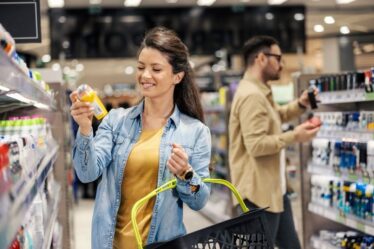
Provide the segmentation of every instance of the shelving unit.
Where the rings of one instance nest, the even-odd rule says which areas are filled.
[[[38,158],[32,158],[36,165],[27,165],[27,172],[23,174],[21,179],[19,179],[4,192],[0,193],[0,248],[7,249],[10,245],[15,237],[19,228],[28,222],[32,214],[31,210],[37,195],[45,191],[47,179],[53,178],[52,174],[58,178],[63,179],[59,184],[51,185],[53,193],[49,193],[53,202],[47,204],[50,209],[43,226],[43,238],[39,248],[48,249],[51,247],[53,231],[55,225],[60,218],[63,209],[61,205],[67,202],[67,197],[64,191],[67,187],[66,182],[66,172],[57,174],[56,164],[59,164],[61,147],[60,145],[64,143],[55,139],[57,134],[61,133],[61,131],[54,131],[53,138],[49,139],[45,138],[45,150],[37,152]],[[40,85],[29,78],[20,67],[0,49],[0,109],[1,119],[7,119],[11,116],[26,116],[41,115],[50,121],[51,129],[55,130],[54,125],[59,124],[64,125],[65,123],[60,121],[55,118],[57,114],[57,95],[53,95],[44,91]],[[64,248],[71,248],[68,243],[64,243]],[[55,90],[54,94],[59,94]]]
[[[374,222],[362,219],[350,214],[342,214],[339,210],[317,204],[311,202],[311,175],[322,175],[336,177],[341,180],[345,180],[364,183],[372,182],[366,177],[356,172],[344,171],[343,172],[334,170],[325,166],[317,165],[313,164],[311,160],[312,156],[311,143],[305,143],[300,145],[301,179],[301,184],[303,219],[303,244],[305,249],[319,248],[336,249],[323,243],[317,243],[318,247],[316,247],[316,239],[315,235],[321,230],[343,231],[349,229],[353,229],[370,235],[374,235]],[[374,100],[372,93],[368,94],[362,89],[349,91],[323,92],[319,94],[321,101],[316,112],[348,112],[364,110],[371,112],[374,108],[371,101]],[[369,131],[353,130],[322,130],[316,137],[334,140],[367,142],[374,139],[374,133]],[[303,89],[307,89],[309,85],[310,80],[318,78],[321,75],[295,75],[294,80],[298,89],[297,94],[299,95]],[[301,123],[307,119],[307,113],[300,119]]]
[[[51,110],[55,108],[55,102],[53,97],[48,94],[35,82],[28,77],[27,76],[16,63],[7,56],[4,51],[0,49],[0,108],[1,112],[6,112],[17,109],[23,107],[30,106],[34,106],[38,108],[42,108]],[[13,96],[19,99],[11,98]]]

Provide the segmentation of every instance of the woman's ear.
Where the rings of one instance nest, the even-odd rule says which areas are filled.
[[[181,72],[180,72],[176,74],[174,74],[174,84],[179,84],[182,80],[185,74],[185,72],[183,71]]]

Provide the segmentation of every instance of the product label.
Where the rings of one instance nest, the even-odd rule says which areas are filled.
[[[92,106],[94,107],[94,115],[97,116],[101,115],[103,112],[103,110],[99,107],[98,103],[94,102],[92,102]]]

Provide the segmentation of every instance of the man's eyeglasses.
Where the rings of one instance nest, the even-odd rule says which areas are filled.
[[[270,53],[264,53],[264,55],[268,56],[272,56],[276,58],[276,59],[280,64],[282,61],[282,55]]]

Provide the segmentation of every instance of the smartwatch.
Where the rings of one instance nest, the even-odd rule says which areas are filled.
[[[178,177],[181,179],[187,181],[191,180],[193,176],[193,170],[191,166],[189,169],[184,172],[181,176]]]

